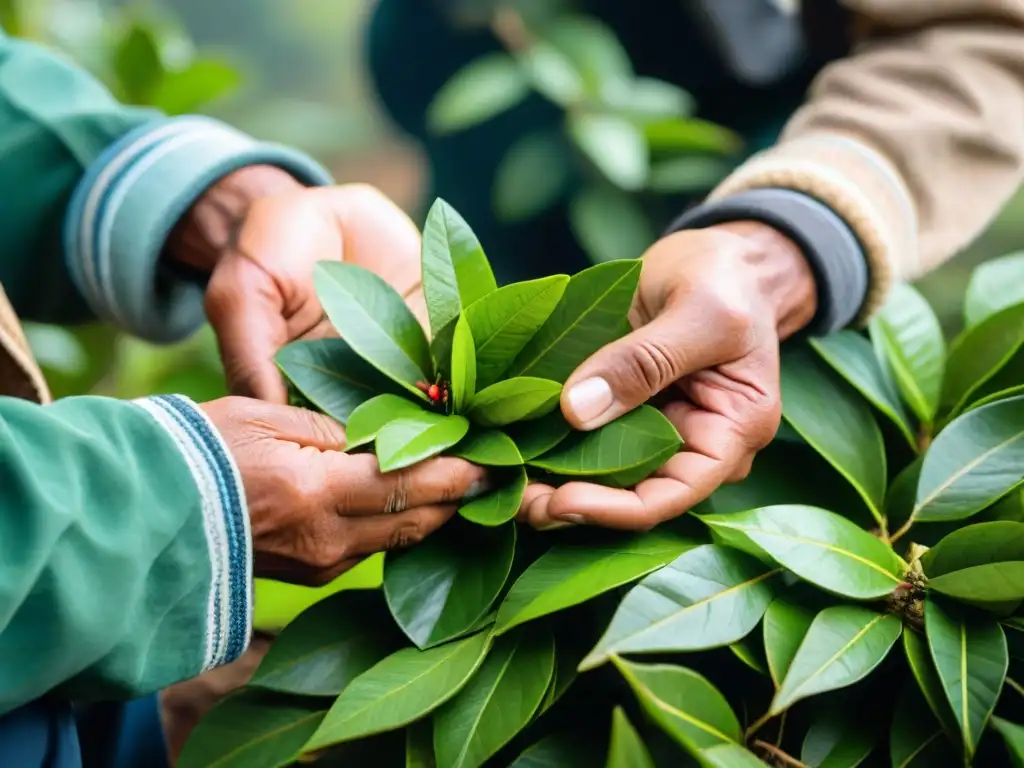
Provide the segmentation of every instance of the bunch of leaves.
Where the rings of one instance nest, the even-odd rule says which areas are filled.
[[[706,192],[730,170],[730,157],[740,148],[739,138],[727,129],[694,117],[694,101],[686,91],[667,81],[637,75],[629,56],[612,29],[592,17],[562,11],[526,13],[521,0],[493,9],[492,27],[503,48],[467,63],[438,91],[428,110],[428,125],[440,136],[468,129],[516,107],[536,95],[560,109],[565,116],[560,130],[542,130],[524,135],[509,147],[497,172],[493,193],[496,214],[509,222],[528,219],[567,199],[570,223],[581,246],[597,262],[639,254],[654,240],[654,225],[637,196]]]
[[[784,426],[742,483],[724,487],[692,513],[645,533],[576,529],[541,532],[460,520],[409,551],[387,555],[383,589],[336,594],[308,610],[282,632],[248,687],[222,702],[201,722],[183,754],[182,766],[356,765],[371,759],[382,768],[700,766],[920,767],[1024,764],[1024,608],[1024,375],[1024,266],[1018,258],[987,264],[974,275],[967,293],[966,330],[947,347],[931,308],[912,288],[900,285],[868,329],[786,345],[782,370]],[[426,347],[410,315],[384,332],[394,301],[362,273],[321,271],[322,296],[333,318],[344,307],[347,340],[293,346],[282,354],[282,367],[310,401],[330,413],[349,413],[349,428],[370,403],[394,402],[408,456],[487,443],[494,427],[469,424],[479,393],[542,359],[545,373],[568,370],[598,337],[586,334],[549,359],[521,350],[576,334],[565,318],[589,316],[564,278],[525,284],[562,293],[545,312],[509,311],[505,300],[523,287],[492,288],[477,243],[451,210],[438,203],[425,233],[424,273],[433,326],[453,329]],[[487,356],[475,307],[487,307],[488,329],[499,316],[533,317],[533,339],[507,347],[505,368]],[[413,381],[430,361],[451,376],[455,414],[432,411]],[[636,265],[618,261],[581,273],[607,286],[578,293],[603,305]],[[357,349],[410,398],[383,401],[370,397],[380,382],[363,380]],[[539,457],[572,450],[586,467],[580,435],[571,435]],[[477,522],[498,523],[500,503],[487,500],[488,515],[462,515]],[[494,438],[532,467],[522,440]],[[623,451],[648,439],[615,441]],[[520,492],[514,481],[496,496]],[[547,416],[523,424],[548,425]]]

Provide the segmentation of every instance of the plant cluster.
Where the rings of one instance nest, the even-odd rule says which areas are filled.
[[[199,724],[182,756],[181,766],[377,765],[381,768],[591,768],[807,766],[817,768],[1024,765],[1024,665],[1024,261],[1014,256],[978,269],[967,291],[966,329],[948,348],[930,306],[910,287],[900,285],[869,329],[785,345],[782,372],[784,426],[743,482],[722,488],[692,513],[643,534],[577,529],[540,532],[517,528],[512,520],[525,479],[535,471],[630,485],[680,445],[671,425],[646,406],[588,436],[566,429],[554,414],[559,383],[583,357],[622,331],[639,264],[613,261],[582,273],[496,288],[477,240],[456,213],[439,201],[424,231],[423,274],[433,338],[429,343],[401,300],[375,277],[348,265],[326,265],[317,273],[319,296],[344,339],[294,344],[281,352],[280,366],[308,403],[346,422],[359,451],[373,444],[384,471],[445,451],[498,467],[509,479],[421,545],[386,556],[383,589],[339,593],[316,604],[283,630],[247,688],[225,699]]]

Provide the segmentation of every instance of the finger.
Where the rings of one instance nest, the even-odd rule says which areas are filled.
[[[578,367],[566,382],[561,401],[563,415],[576,429],[591,430],[601,426],[644,403],[653,396],[686,375],[734,359],[736,351],[745,340],[734,335],[698,302],[676,302],[649,323],[598,351]]]
[[[230,409],[230,418],[243,422],[250,428],[254,425],[261,427],[275,439],[293,443],[303,448],[312,448],[322,451],[329,451],[333,461],[348,458],[343,454],[335,453],[344,450],[347,443],[345,429],[341,424],[322,414],[302,408],[266,403],[250,400],[241,401],[242,407]]]
[[[434,505],[432,506],[421,506],[390,515],[371,516],[348,520],[351,524],[348,530],[349,541],[345,545],[346,556],[367,556],[381,552],[404,548],[418,543],[450,519],[456,512],[457,507],[453,505]]]
[[[422,506],[449,504],[476,497],[487,490],[487,470],[462,459],[444,457],[426,461],[403,470],[381,473],[376,458],[368,453],[341,457],[345,460],[339,463],[339,471],[329,473],[332,483],[328,490],[341,513],[351,515],[389,515]]]
[[[554,487],[540,483],[531,483],[526,488],[517,518],[519,522],[524,523],[538,530],[554,530],[571,526],[575,523],[563,520],[552,520],[548,512],[549,503],[556,490]]]

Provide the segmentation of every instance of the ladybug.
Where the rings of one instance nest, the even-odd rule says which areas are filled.
[[[440,380],[437,383],[429,384],[425,382],[416,382],[416,386],[420,391],[424,392],[429,400],[435,405],[442,404],[447,408],[449,401],[449,393],[447,383]]]

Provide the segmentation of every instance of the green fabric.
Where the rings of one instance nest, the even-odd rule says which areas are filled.
[[[0,226],[0,281],[22,318],[55,322],[83,320],[91,316],[84,302],[72,285],[62,256],[61,229],[67,203],[85,168],[110,144],[135,127],[160,116],[156,112],[122,106],[88,74],[45,48],[11,38],[0,31]]]
[[[7,397],[0,402],[0,716],[60,685],[58,694],[73,698],[118,698],[135,696],[196,675],[203,665],[211,571],[200,497],[185,460],[169,436],[146,411],[136,405],[103,398],[68,398],[46,408]]]

